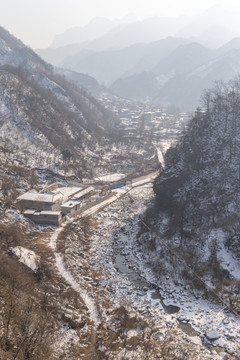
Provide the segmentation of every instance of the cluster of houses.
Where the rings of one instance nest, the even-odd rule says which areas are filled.
[[[104,104],[104,106],[110,109],[120,118],[119,127],[120,131],[125,138],[139,138],[149,136],[152,140],[157,142],[166,140],[171,142],[177,138],[184,127],[190,121],[190,115],[187,113],[174,110],[172,113],[168,110],[156,105],[150,104],[151,103],[146,104],[132,101],[128,99],[119,98],[112,95],[106,95],[105,93],[104,97],[98,99]]]
[[[66,187],[59,187],[56,183],[43,192],[35,192],[31,191],[24,194],[18,197],[17,202],[24,216],[37,223],[42,224],[59,225],[67,214],[77,212],[81,208],[83,199],[87,196],[89,196],[94,193],[94,187],[90,186],[84,187],[80,186]]]

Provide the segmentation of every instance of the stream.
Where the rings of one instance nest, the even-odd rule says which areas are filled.
[[[158,300],[166,314],[173,314],[178,313],[180,309],[178,306],[170,304],[171,305],[165,305],[164,298],[161,294],[160,289],[157,285],[150,283],[144,279],[138,271],[127,264],[127,259],[123,253],[123,246],[128,240],[128,233],[120,232],[115,234],[114,238],[113,247],[113,257],[116,268],[119,272],[127,277],[131,284],[134,290],[138,296],[143,296],[148,293],[150,296],[150,303],[152,299],[154,301]],[[200,334],[188,323],[183,322],[178,319],[178,325],[186,334],[192,336],[196,336]]]
[[[207,307],[207,303],[201,302],[198,297],[191,296],[188,300],[188,290],[183,284],[175,289],[173,283],[170,278],[166,276],[162,285],[158,285],[151,280],[151,276],[146,278],[140,268],[141,260],[136,257],[137,250],[134,238],[137,232],[137,219],[135,219],[139,212],[139,198],[143,197],[145,201],[149,194],[144,190],[133,194],[133,201],[129,201],[118,203],[103,212],[99,218],[99,222],[102,226],[101,230],[97,231],[95,254],[101,266],[106,266],[106,279],[103,278],[103,287],[109,288],[110,296],[126,299],[128,303],[136,304],[136,309],[146,317],[159,316],[159,310],[171,315],[179,329],[189,336],[198,338],[201,342],[207,349],[212,347],[216,352],[220,352],[230,353],[235,346],[225,335],[225,327],[223,321],[225,317],[221,310],[216,309],[211,306]],[[220,321],[220,328],[219,333],[222,338],[218,342],[211,341],[206,338],[207,331],[218,329],[218,313]],[[105,237],[99,253],[99,236],[101,240],[103,235]],[[192,321],[196,325],[197,329],[191,325]],[[216,312],[216,318],[212,317]],[[227,332],[230,325],[226,328]],[[167,283],[168,279],[170,284]]]

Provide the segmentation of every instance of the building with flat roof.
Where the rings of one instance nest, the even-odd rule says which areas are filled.
[[[81,205],[81,202],[76,200],[69,200],[69,201],[62,203],[61,208],[62,215],[66,215],[72,212],[74,212],[80,209]]]
[[[35,222],[36,223],[42,224],[57,225],[57,226],[61,224],[62,220],[62,216],[61,211],[41,211],[27,210],[23,213],[25,217]]]
[[[17,198],[17,202],[21,209],[24,210],[28,209],[35,210],[50,210],[48,211],[60,210],[60,205],[62,201],[62,195],[58,193],[43,193],[27,192]]]
[[[64,187],[52,188],[52,192],[45,192],[41,193],[30,191],[22,195],[17,198],[17,202],[23,212],[24,216],[28,218],[37,223],[46,224],[58,225],[62,220],[62,216],[76,211],[80,209],[81,205],[81,201],[80,200],[94,192],[94,187],[90,186],[86,187],[78,186],[72,186],[66,187],[62,186]]]

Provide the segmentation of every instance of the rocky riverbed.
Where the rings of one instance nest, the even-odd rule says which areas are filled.
[[[240,319],[227,311],[220,305],[216,305],[192,293],[187,286],[174,284],[171,279],[171,274],[161,279],[157,279],[147,266],[143,256],[139,251],[136,240],[137,228],[137,217],[144,209],[144,205],[151,201],[152,195],[151,186],[146,186],[132,190],[131,198],[127,197],[111,205],[96,216],[99,225],[95,230],[93,237],[92,250],[96,269],[100,268],[105,276],[100,285],[109,291],[111,296],[118,299],[124,299],[131,303],[134,307],[147,314],[172,322],[190,336],[195,342],[209,346],[213,346],[213,351],[223,356],[228,353],[234,356],[240,356]]]

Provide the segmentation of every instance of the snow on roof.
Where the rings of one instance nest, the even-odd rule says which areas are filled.
[[[89,216],[95,213],[104,207],[111,204],[113,202],[117,199],[115,196],[113,196],[96,205],[91,207],[83,212],[82,215],[83,216]]]
[[[65,202],[60,206],[63,207],[67,207],[71,208],[79,204],[81,204],[81,202],[76,200],[70,200]]]
[[[121,174],[115,173],[116,174],[111,174],[103,176],[96,178],[94,179],[97,181],[109,182],[112,181],[117,181],[121,179],[125,178],[125,174]]]
[[[75,187],[61,187],[54,190],[53,189],[53,193],[57,195],[57,194],[61,194],[63,198],[63,200],[66,200],[82,190],[84,188],[79,186],[78,187],[74,186]]]
[[[53,197],[55,203],[57,200],[62,200],[62,194],[61,193],[57,193],[55,194],[54,192]]]
[[[53,194],[39,193],[28,192],[18,197],[17,200],[27,200],[31,201],[48,202],[53,203],[54,201],[54,196]]]
[[[94,190],[94,187],[92,186],[90,186],[77,193],[72,196],[72,199],[78,199],[90,192]]]
[[[29,209],[24,211],[24,215],[33,215],[35,212],[35,210],[31,210]]]
[[[42,211],[41,210],[40,215],[50,215],[59,216],[61,213],[61,211]]]
[[[80,187],[61,187],[54,190],[50,193],[46,193],[28,192],[18,197],[17,200],[23,200],[34,201],[43,202],[54,203],[58,200],[62,200],[64,201],[69,199],[70,198],[77,199],[86,194],[94,189],[92,186],[86,188]]]
[[[15,246],[17,247],[11,248],[11,249],[14,254],[19,258],[19,261],[23,263],[34,271],[35,271],[38,269],[40,261],[40,257],[39,256],[35,254],[35,252],[26,248],[19,246]]]

